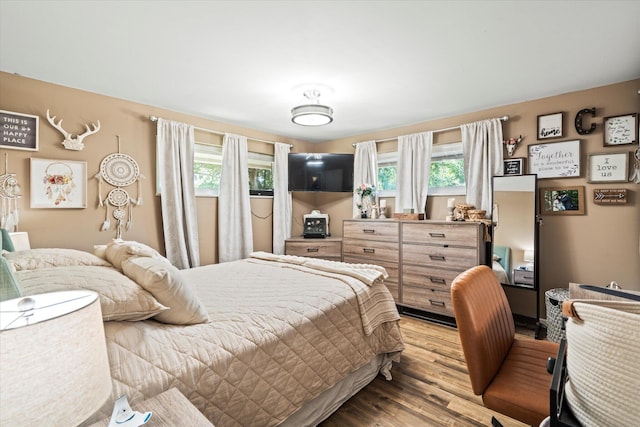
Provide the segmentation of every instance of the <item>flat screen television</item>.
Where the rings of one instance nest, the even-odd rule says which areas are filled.
[[[288,169],[289,173],[288,187],[289,191],[326,192],[353,192],[353,184],[354,154],[320,153],[289,153],[288,158]]]

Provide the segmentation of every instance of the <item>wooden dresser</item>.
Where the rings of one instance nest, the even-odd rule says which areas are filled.
[[[302,256],[325,259],[333,261],[341,261],[342,249],[342,239],[338,237],[316,238],[311,238],[296,237],[285,240],[285,254],[288,255]]]
[[[401,280],[402,296],[401,305],[449,317],[454,317],[451,301],[450,289],[453,279],[460,273],[474,266],[485,263],[484,224],[475,222],[406,221],[402,223],[402,271]]]
[[[454,315],[451,304],[450,289],[451,283],[458,274],[476,265],[486,263],[485,224],[477,222],[451,222],[424,220],[379,220],[356,219],[343,221],[343,235],[342,250],[344,262],[377,264],[386,268],[389,275],[386,283],[401,310],[405,308],[418,311],[422,315],[450,324],[454,323]]]
[[[398,304],[400,300],[399,278],[400,258],[400,222],[391,220],[379,220],[355,219],[343,221],[343,230],[342,253],[344,262],[375,264],[384,267],[389,275],[385,283]]]

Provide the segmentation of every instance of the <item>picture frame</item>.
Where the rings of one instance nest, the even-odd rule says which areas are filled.
[[[70,209],[79,208],[86,208],[87,194],[87,162],[79,161],[48,159],[30,158],[30,173],[31,181],[30,186],[31,198],[30,208]]]
[[[550,178],[565,178],[580,177],[581,173],[580,167],[581,159],[580,140],[570,140],[557,142],[534,144],[528,146],[528,173],[537,175],[539,179]]]
[[[619,182],[627,182],[629,161],[629,152],[623,152],[621,153],[594,153],[589,155],[588,162],[588,183]]]
[[[505,176],[516,175],[523,175],[524,171],[524,162],[525,158],[522,157],[518,158],[514,158],[504,159],[503,162],[504,164],[503,173]]]
[[[603,122],[604,134],[603,146],[614,146],[634,144],[638,144],[638,137],[639,133],[638,126],[638,113],[632,113],[615,116],[605,117]]]
[[[15,112],[4,110],[0,110],[0,148],[33,151],[38,151],[39,135],[39,116]]]
[[[552,187],[540,188],[540,211],[542,215],[585,215],[585,197],[584,199],[585,190],[585,186],[575,186],[573,187]]]
[[[563,137],[563,112],[558,112],[556,113],[546,114],[537,116],[537,138],[538,140],[554,138],[559,138]]]

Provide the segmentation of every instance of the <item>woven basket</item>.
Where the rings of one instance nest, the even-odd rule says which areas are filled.
[[[565,300],[569,298],[569,288],[557,288],[555,289],[551,289],[545,292],[546,319],[547,321],[547,340],[553,342],[559,343],[565,336],[565,331],[563,328],[562,303]]]
[[[474,221],[484,220],[486,214],[486,210],[469,209],[468,212],[467,210],[469,220]]]
[[[475,206],[471,204],[456,204],[455,206],[454,213],[454,217],[458,219],[468,220],[469,218],[469,210],[474,209],[475,209]]]
[[[563,313],[570,316],[566,324],[568,381],[565,387],[567,401],[574,415],[584,427],[595,426],[628,426],[637,425],[640,415],[640,342],[640,302],[605,301],[595,300],[576,300],[563,302]]]

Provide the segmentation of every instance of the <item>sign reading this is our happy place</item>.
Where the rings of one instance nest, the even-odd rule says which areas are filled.
[[[0,110],[0,147],[5,148],[18,149],[36,151],[38,150],[38,129],[39,117],[37,116]]]

